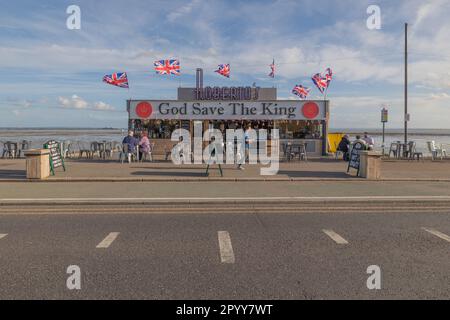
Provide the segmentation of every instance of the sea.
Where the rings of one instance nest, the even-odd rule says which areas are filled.
[[[0,128],[0,149],[3,145],[3,142],[9,141],[20,142],[23,140],[31,141],[31,148],[40,148],[46,141],[53,140],[71,142],[75,147],[79,142],[84,143],[89,143],[93,141],[110,141],[121,142],[123,138],[127,133],[127,128]],[[422,152],[426,155],[429,154],[427,142],[433,140],[438,144],[444,144],[444,148],[450,150],[450,129],[408,129],[408,141],[415,141],[417,151]],[[365,130],[375,139],[375,150],[381,151],[382,145],[382,133],[380,129],[355,129],[333,128],[328,131],[331,133],[345,133],[350,136],[350,140],[354,140],[357,135],[362,135]],[[404,141],[404,133],[403,129],[390,129],[385,131],[385,150],[389,150],[390,143],[397,141]]]
[[[416,142],[416,151],[421,152],[425,155],[430,155],[427,144],[428,141],[435,141],[436,145],[441,145],[442,143],[444,149],[450,150],[450,129],[416,129],[410,128],[408,131],[407,141],[412,141]],[[329,133],[344,133],[349,135],[351,141],[355,140],[357,135],[363,136],[364,132],[367,132],[369,136],[373,137],[375,141],[375,151],[382,151],[383,141],[382,129],[340,129],[330,129]],[[387,154],[389,150],[391,143],[399,141],[405,142],[404,129],[386,129],[384,139],[384,148]]]

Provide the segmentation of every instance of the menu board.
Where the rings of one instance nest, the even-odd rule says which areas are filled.
[[[359,173],[360,163],[360,151],[365,149],[365,145],[361,142],[355,142],[353,145],[350,155],[350,159],[349,161],[348,168],[347,172],[349,172],[350,168],[353,168],[358,170],[358,174]]]
[[[44,146],[45,149],[49,149],[50,153],[50,158],[49,156],[50,162],[50,169],[53,175],[54,175],[54,169],[58,167],[63,167],[63,168],[65,172],[65,168],[64,161],[62,158],[60,147],[60,143],[54,140],[50,140],[45,143]]]

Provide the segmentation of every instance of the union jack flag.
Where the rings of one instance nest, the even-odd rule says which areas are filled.
[[[271,71],[268,76],[274,78],[275,72],[275,65],[274,58],[272,64],[269,65],[271,69]]]
[[[124,88],[129,88],[128,79],[127,80],[127,75],[124,71],[123,73],[114,73],[110,75],[105,75],[103,78],[103,82],[107,83],[108,84]]]
[[[292,93],[300,97],[300,99],[306,99],[310,91],[310,88],[304,87],[301,85],[297,85],[293,88]]]
[[[320,73],[316,73],[318,74],[313,75],[312,80],[313,82],[321,93],[323,93],[327,86],[327,82],[325,78],[324,79]]]
[[[332,72],[331,68],[327,68],[326,71],[325,76],[323,76],[319,73],[315,74],[312,78],[312,80],[320,92],[323,93],[327,90],[332,79]]]
[[[154,68],[157,74],[167,74],[180,75],[180,65],[179,61],[174,59],[169,59],[171,60],[159,60],[154,62]]]
[[[228,78],[230,77],[230,65],[228,64],[220,64],[219,66],[218,64],[218,69],[214,71]]]

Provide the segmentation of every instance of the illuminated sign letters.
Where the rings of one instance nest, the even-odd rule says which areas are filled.
[[[200,87],[194,89],[195,95],[196,100],[258,100],[260,87],[253,87],[253,88],[249,86],[245,87],[210,87],[208,86],[204,88]]]

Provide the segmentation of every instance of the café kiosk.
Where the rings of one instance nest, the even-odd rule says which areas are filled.
[[[327,154],[327,138],[329,114],[329,100],[277,100],[277,88],[243,87],[203,87],[203,75],[201,69],[197,69],[196,88],[179,87],[177,100],[160,100],[156,99],[134,100],[127,100],[128,126],[137,136],[146,131],[151,142],[155,143],[153,154],[166,154],[172,147],[174,142],[170,140],[172,132],[176,129],[183,128],[193,133],[194,121],[202,121],[203,131],[212,128],[223,130],[230,129],[246,128],[250,125],[255,129],[267,129],[270,143],[270,130],[279,128],[280,148],[285,142],[305,144],[308,156],[321,156]],[[283,155],[282,149],[279,155]]]

